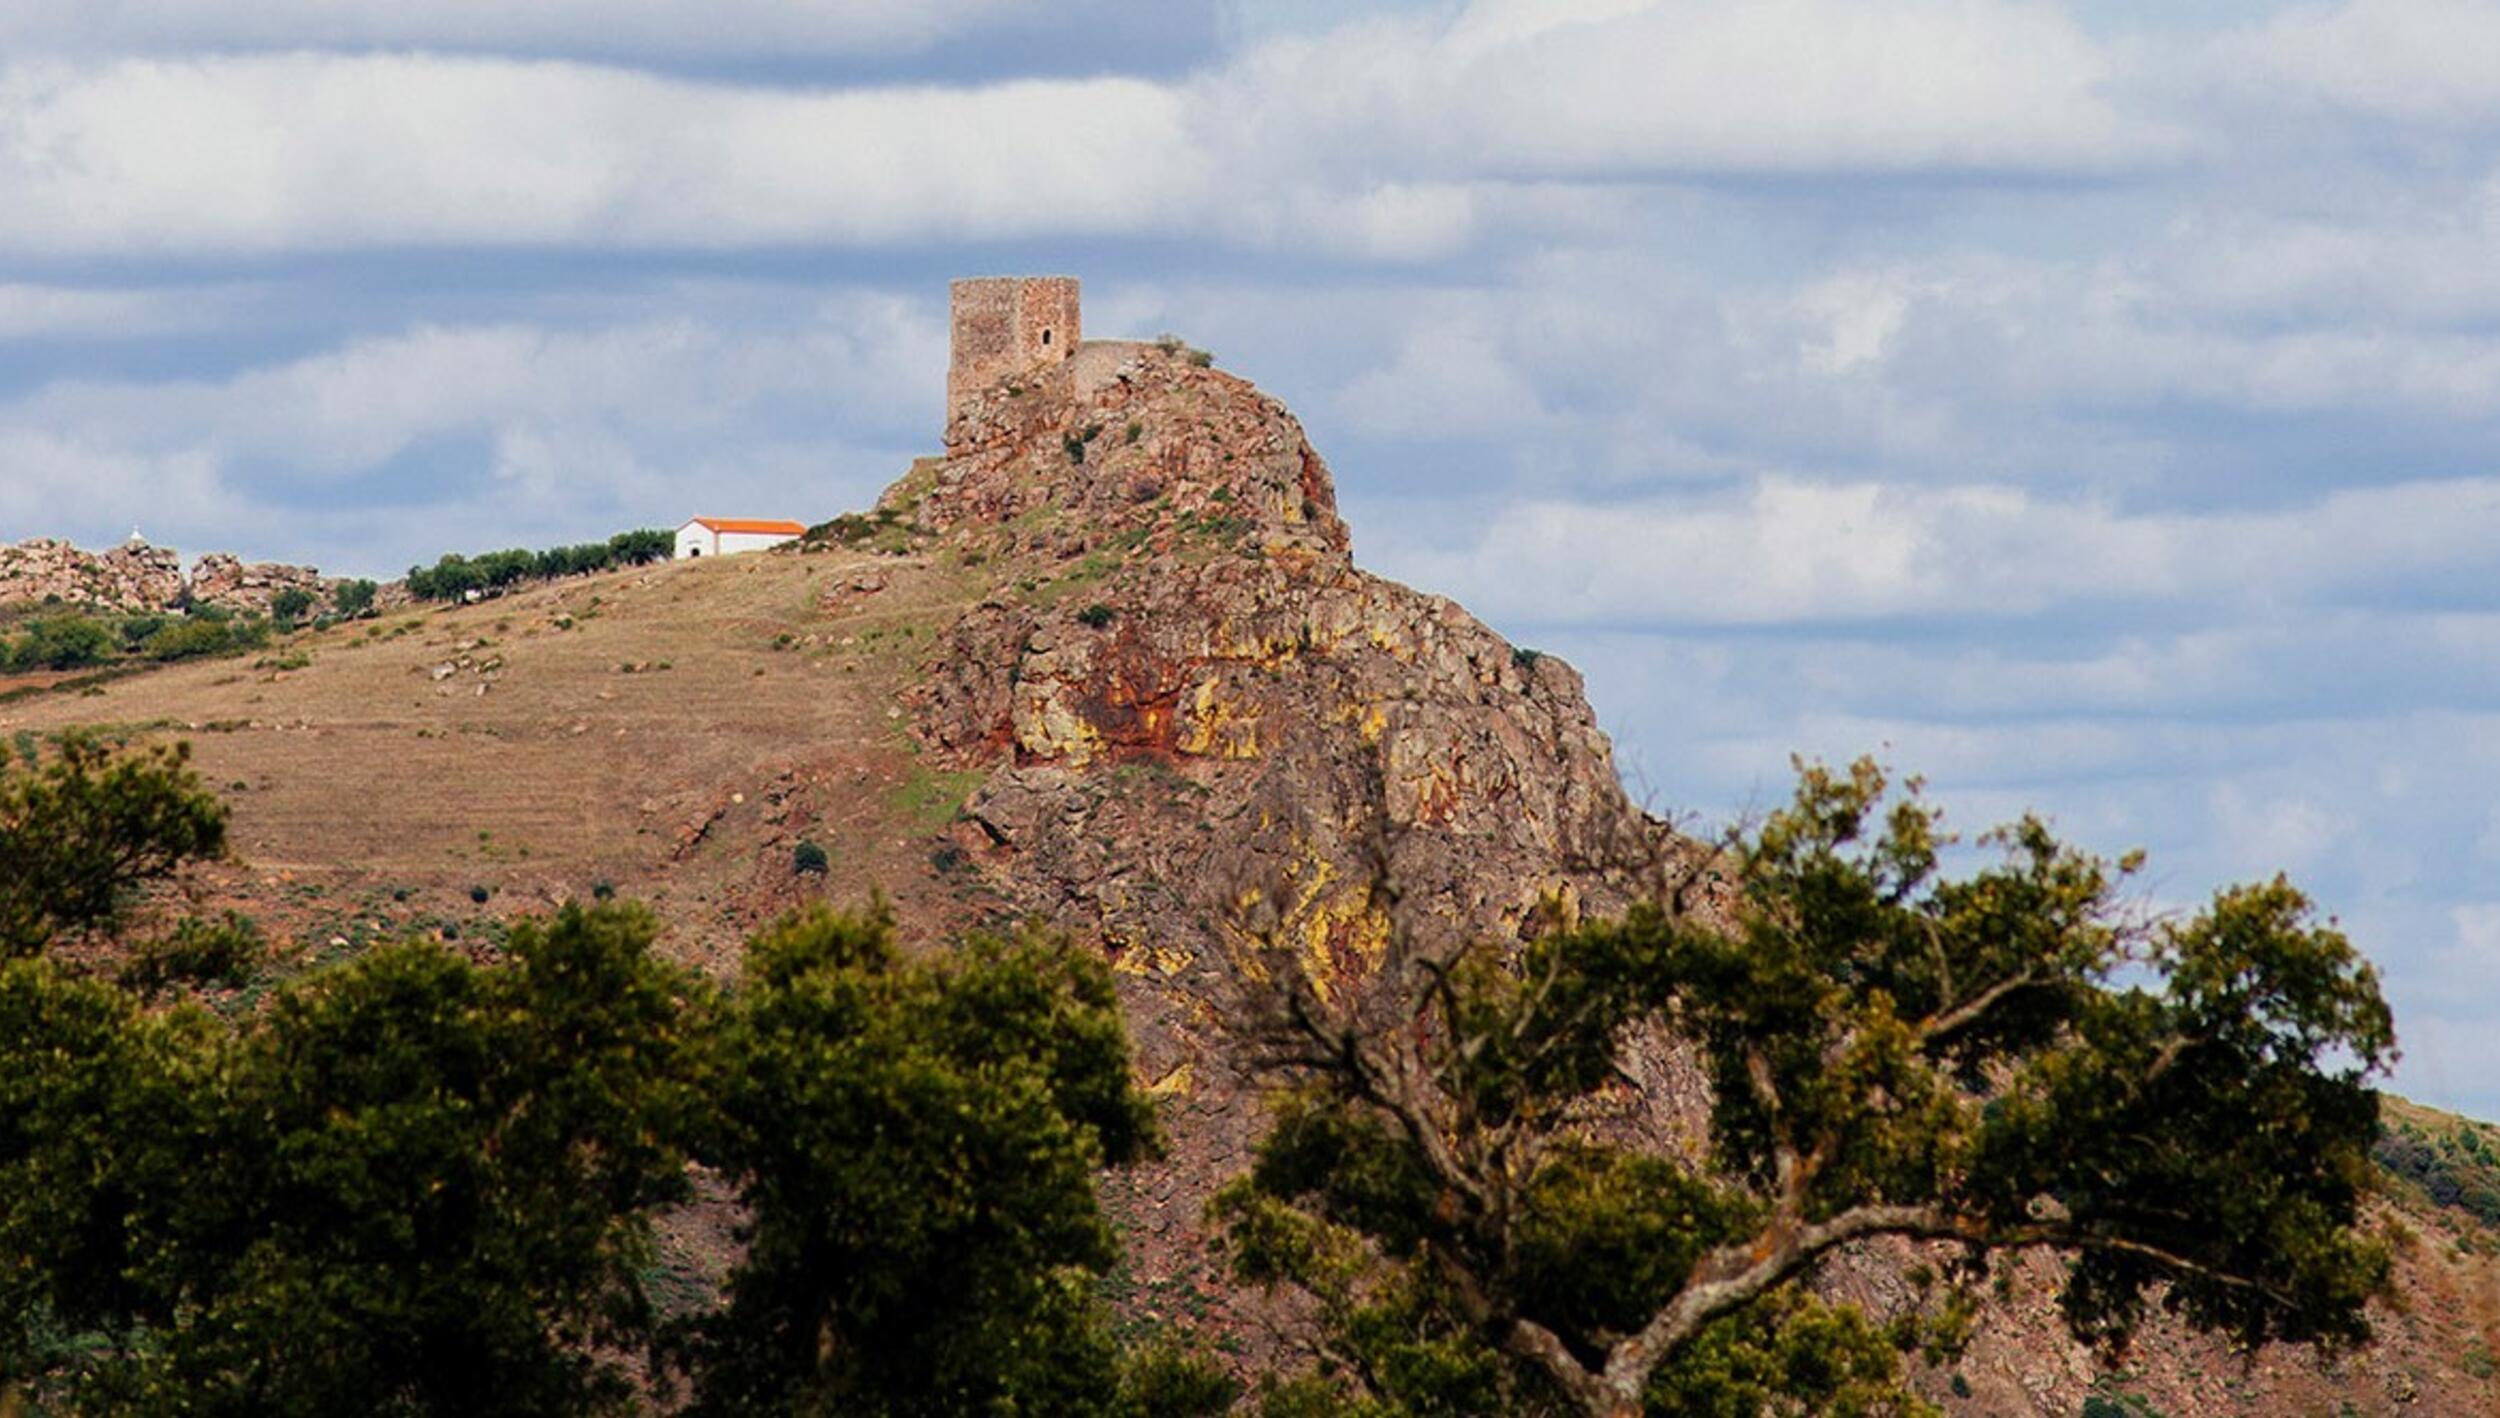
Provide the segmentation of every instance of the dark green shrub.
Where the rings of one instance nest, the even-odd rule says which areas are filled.
[[[40,954],[57,934],[112,930],[139,886],[168,878],[188,862],[216,858],[225,848],[226,811],[189,768],[187,744],[117,754],[91,738],[70,736],[40,770],[0,772],[0,959]]]
[[[793,871],[797,874],[825,875],[829,870],[829,858],[824,848],[812,841],[801,841],[795,848],[793,856]]]
[[[469,896],[473,903],[484,904],[490,899],[491,893],[489,888],[482,884],[472,885],[469,891]]]
[[[21,671],[74,669],[102,664],[114,653],[117,638],[111,628],[87,616],[72,615],[45,618],[30,623],[24,636],[10,649],[10,667]]]
[[[123,986],[149,994],[176,982],[217,983],[232,987],[240,987],[267,952],[266,942],[255,920],[231,910],[212,920],[186,916],[167,937],[143,943],[119,973]]]
[[[125,653],[136,653],[142,649],[146,641],[169,623],[169,616],[158,613],[149,613],[122,618],[116,630],[121,648]]]
[[[370,613],[378,588],[370,579],[359,578],[338,583],[333,595],[333,604],[336,611],[342,618],[355,618]]]
[[[291,626],[303,618],[316,602],[312,593],[299,587],[287,587],[277,592],[272,598],[270,605],[270,615],[280,626]]]
[[[168,624],[147,639],[142,651],[148,658],[163,661],[236,653],[265,646],[270,634],[267,622],[235,620],[205,607],[185,618]]]
[[[1114,609],[1104,604],[1096,603],[1087,606],[1077,614],[1076,619],[1082,624],[1090,628],[1099,629],[1108,625],[1115,617]]]

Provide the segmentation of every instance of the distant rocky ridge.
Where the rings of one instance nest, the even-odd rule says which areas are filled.
[[[246,563],[230,553],[207,553],[185,574],[177,551],[134,538],[103,552],[89,552],[61,539],[40,537],[0,547],[0,610],[55,604],[124,613],[142,613],[202,606],[266,613],[277,594],[293,587],[327,601],[338,583],[310,567],[273,563]]]

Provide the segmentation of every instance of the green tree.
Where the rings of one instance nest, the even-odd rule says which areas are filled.
[[[744,982],[723,1026],[717,1062],[719,1127],[705,1154],[735,1184],[751,1216],[747,1255],[731,1280],[729,1306],[682,1336],[675,1350],[693,1374],[699,1413],[1118,1412],[1123,1376],[1094,1291],[1117,1249],[1095,1203],[1093,1171],[1139,1158],[1154,1144],[1149,1106],[1131,1082],[1125,1033],[1107,969],[1062,942],[1030,932],[1010,940],[975,937],[940,959],[905,958],[884,911],[848,916],[820,908],[791,918],[752,943]]]
[[[2143,1320],[2149,1293],[2189,1324],[2246,1342],[2359,1343],[2390,1271],[2386,1249],[2357,1225],[2378,1111],[2368,1080],[2393,1057],[2392,1023],[2370,966],[2283,881],[2225,891],[2190,920],[2132,919],[2116,894],[2128,872],[2062,845],[2035,819],[1988,835],[2000,858],[1957,879],[1939,868],[1948,843],[1935,812],[1863,761],[1845,774],[1806,768],[1794,803],[1700,866],[1658,905],[1542,938],[1510,956],[1485,946],[1435,953],[1402,938],[1374,988],[1323,999],[1280,952],[1267,1037],[1291,1090],[1253,1168],[1217,1202],[1242,1275],[1301,1288],[1319,1301],[1328,1362],[1277,1391],[1277,1406],[1363,1402],[1375,1412],[1917,1412],[1899,1377],[1903,1350],[1949,1351],[1991,1258],[2042,1248],[2070,1257],[2059,1301],[2075,1335],[2115,1346]],[[1820,1264],[1844,1248],[1887,1236],[1931,1245],[1925,1309],[1883,1325],[1809,1289]],[[1714,1098],[1704,1153],[1633,1141],[1674,1120],[1640,1112],[1625,1072],[1680,1038]]]
[[[116,638],[110,626],[84,615],[61,615],[33,621],[11,649],[9,659],[12,668],[22,671],[42,669],[65,670],[94,666],[108,661],[116,647]]]
[[[542,1414],[624,1410],[633,1388],[609,1353],[647,1337],[652,1310],[639,1278],[651,1259],[650,1215],[687,1195],[682,1140],[701,1109],[688,1049],[707,998],[690,977],[649,957],[654,921],[636,907],[601,907],[515,927],[506,965],[482,969],[430,942],[391,945],[284,991],[261,1017],[230,1027],[193,1008],[142,1014],[122,990],[62,977],[48,961],[17,962],[0,983],[0,1243],[28,1263],[0,1269],[0,1378],[36,1377],[79,1411],[317,1415],[351,1411]],[[45,1347],[43,1334],[100,1335],[107,1343]]]
[[[0,763],[0,958],[32,955],[44,949],[58,933],[111,928],[137,886],[169,876],[185,864],[221,854],[225,843],[226,811],[189,768],[187,744],[117,754],[92,738],[70,737],[42,767],[31,771]]]
[[[273,596],[270,605],[270,615],[281,627],[291,627],[310,611],[316,602],[313,593],[300,587],[285,587]]]
[[[333,606],[339,617],[352,619],[363,615],[372,609],[378,588],[371,579],[357,578],[339,582],[333,591]]]

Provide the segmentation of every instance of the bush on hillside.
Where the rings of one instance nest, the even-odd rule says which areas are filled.
[[[267,943],[255,920],[230,910],[213,919],[185,917],[168,936],[140,943],[118,977],[123,986],[147,995],[181,982],[212,983],[239,988],[267,953]]]
[[[112,657],[116,647],[116,635],[106,624],[86,616],[66,615],[35,620],[8,650],[8,665],[18,671],[75,669],[103,664]]]
[[[272,598],[270,605],[270,617],[280,625],[290,627],[303,618],[312,608],[316,600],[311,592],[299,587],[287,587],[277,592]]]
[[[270,631],[267,623],[259,620],[237,620],[213,614],[203,609],[183,619],[169,622],[146,639],[140,653],[156,661],[172,661],[204,656],[233,654],[266,646]]]

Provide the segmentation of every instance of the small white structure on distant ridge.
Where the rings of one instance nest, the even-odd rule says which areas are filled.
[[[676,530],[673,555],[677,559],[704,556],[720,556],[763,550],[798,538],[805,530],[803,524],[793,521],[697,516]]]

